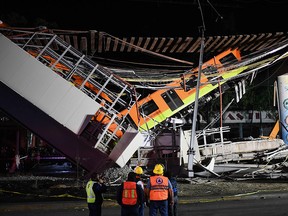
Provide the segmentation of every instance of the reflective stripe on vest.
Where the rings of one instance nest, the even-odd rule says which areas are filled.
[[[163,200],[167,200],[168,198],[168,178],[164,176],[151,176],[150,179],[150,183],[151,187],[150,192],[150,200],[158,201]]]
[[[136,182],[130,182],[128,181],[123,183],[122,202],[122,204],[127,205],[135,205],[137,202],[137,197]]]
[[[93,186],[95,182],[91,180],[90,179],[86,185],[87,202],[88,203],[94,203],[95,201],[95,194],[93,190]]]

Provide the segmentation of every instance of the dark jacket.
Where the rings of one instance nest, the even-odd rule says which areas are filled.
[[[101,203],[102,205],[103,201],[103,194],[101,193],[105,193],[107,190],[107,186],[105,184],[101,184],[97,182],[95,184],[94,182],[93,189],[93,190],[95,194],[96,200],[95,198],[95,203]]]

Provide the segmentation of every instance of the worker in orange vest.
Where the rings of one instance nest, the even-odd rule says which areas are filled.
[[[119,187],[117,193],[117,202],[121,207],[121,216],[139,216],[139,207],[144,201],[144,191],[141,187],[141,186],[136,183],[136,175],[133,171],[128,174],[127,180],[122,183]]]
[[[156,164],[152,172],[156,175],[150,177],[147,183],[147,185],[145,191],[146,191],[147,203],[149,203],[149,216],[156,216],[159,210],[160,215],[163,216],[168,216],[168,211],[169,205],[173,205],[174,201],[173,199],[174,195],[173,194],[173,188],[171,183],[169,179],[165,176],[163,176],[164,172],[164,166],[161,164]]]

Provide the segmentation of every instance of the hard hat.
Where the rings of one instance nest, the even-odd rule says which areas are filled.
[[[134,169],[134,172],[139,175],[143,174],[143,170],[142,167],[138,166],[137,165]]]
[[[153,173],[156,174],[160,175],[164,173],[164,168],[162,164],[156,164],[154,168]]]

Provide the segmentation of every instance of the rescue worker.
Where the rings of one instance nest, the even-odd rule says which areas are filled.
[[[144,192],[140,185],[137,185],[136,180],[136,175],[133,171],[128,174],[127,180],[120,185],[117,192],[117,202],[121,207],[121,216],[138,216],[139,214],[139,205],[143,203],[144,199]]]
[[[154,167],[153,172],[155,175],[150,177],[147,183],[146,190],[147,202],[147,206],[149,202],[149,216],[156,216],[159,210],[160,215],[163,216],[168,216],[168,209],[169,205],[173,205],[174,201],[173,198],[174,198],[172,185],[169,179],[165,176],[163,176],[164,172],[164,166],[161,164],[156,164]]]
[[[103,197],[103,193],[107,191],[107,187],[104,183],[103,179],[102,179],[97,175],[96,174],[95,181],[93,181],[94,177],[91,177],[87,183],[86,186],[87,201],[88,205],[89,212],[89,216],[101,216],[102,212]]]
[[[174,201],[173,205],[169,205],[168,214],[170,216],[177,216],[178,214],[178,185],[175,177],[173,177],[173,175],[170,171],[166,171],[165,174],[165,175],[170,181],[172,185],[173,189]]]
[[[134,172],[136,175],[136,183],[141,186],[141,187],[143,190],[144,192],[144,184],[141,177],[142,177],[143,173],[143,170],[141,166],[137,166],[134,168]],[[143,203],[139,205],[139,216],[144,216],[145,201],[144,203],[143,201]]]

